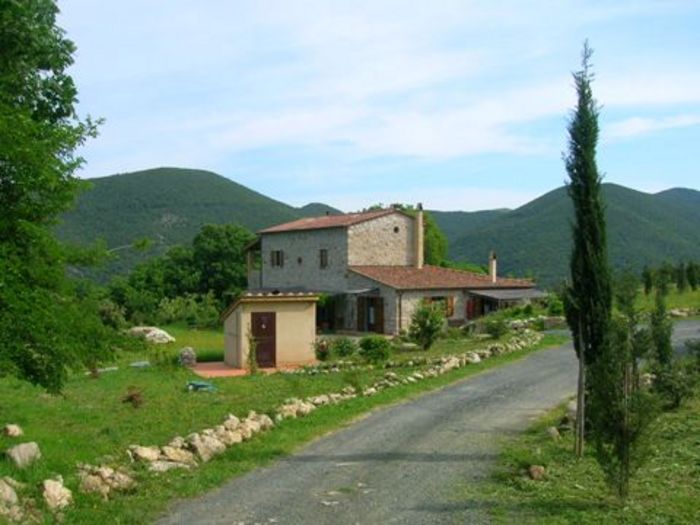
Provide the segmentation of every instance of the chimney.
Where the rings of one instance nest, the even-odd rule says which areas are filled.
[[[497,257],[495,251],[491,251],[489,257],[489,273],[492,283],[497,283]]]
[[[417,212],[415,218],[415,231],[414,235],[415,245],[415,267],[419,269],[423,268],[424,262],[424,228],[423,207],[421,203],[418,203],[417,208]]]

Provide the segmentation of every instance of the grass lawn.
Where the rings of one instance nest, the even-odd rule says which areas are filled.
[[[682,308],[689,308],[700,309],[700,289],[693,291],[689,289],[683,292],[677,291],[675,287],[671,287],[668,296],[666,297],[667,309]],[[642,293],[639,294],[640,307],[646,311],[652,311],[654,307],[655,294],[653,292],[647,296]]]
[[[561,524],[566,523],[589,524],[625,523],[634,524],[696,524],[700,522],[700,399],[696,398],[677,411],[663,414],[656,424],[652,438],[652,455],[637,472],[632,481],[629,500],[622,502],[609,492],[591,449],[580,462],[574,458],[571,432],[555,443],[545,432],[546,427],[556,425],[563,413],[562,408],[554,411],[517,438],[506,443],[501,458],[501,469],[490,482],[461,495],[470,500],[475,500],[489,509],[495,523]],[[538,482],[532,481],[524,475],[524,470],[531,464],[545,465],[548,479]]]
[[[21,441],[36,441],[42,449],[43,459],[25,471],[18,471],[6,461],[0,461],[0,476],[9,475],[34,487],[42,480],[57,474],[62,474],[68,487],[75,490],[77,483],[76,463],[125,462],[125,449],[131,444],[163,445],[176,435],[184,435],[220,423],[229,412],[243,417],[250,410],[270,413],[288,397],[303,397],[337,391],[348,385],[368,385],[384,374],[384,370],[369,370],[313,375],[276,374],[210,380],[219,388],[217,393],[188,393],[185,388],[186,382],[195,377],[186,369],[154,367],[139,369],[127,367],[128,362],[150,356],[127,354],[118,359],[119,371],[106,373],[95,379],[81,375],[71,378],[61,396],[52,396],[23,382],[7,378],[0,380],[0,423],[18,423],[26,432]],[[499,356],[419,383],[396,387],[372,397],[355,399],[339,405],[322,407],[304,419],[284,421],[270,432],[257,436],[249,442],[231,448],[223,455],[193,471],[169,473],[157,476],[144,472],[137,472],[139,487],[135,493],[117,496],[106,504],[97,497],[74,492],[76,503],[66,513],[66,523],[142,523],[150,521],[174,499],[192,496],[219,485],[227,479],[288,453],[309,440],[345,424],[371,409],[520,358],[536,350],[532,349]],[[204,331],[188,332],[167,327],[178,340],[174,348],[188,345],[203,348],[223,343],[221,333]],[[138,409],[121,401],[127,390],[135,388],[142,392],[144,403]],[[547,336],[537,348],[560,344],[564,338]],[[0,436],[0,451],[20,441]]]

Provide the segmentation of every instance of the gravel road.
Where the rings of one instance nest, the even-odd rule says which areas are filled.
[[[497,456],[499,438],[520,431],[541,414],[575,392],[576,361],[570,344],[539,352],[515,363],[492,370],[408,402],[377,411],[349,427],[309,444],[293,455],[238,478],[198,499],[181,502],[170,509],[170,514],[157,523],[163,524],[230,524],[243,523],[316,524],[323,525],[403,523],[420,524],[489,522],[485,510],[474,504],[458,500],[454,491],[457,486],[476,481],[488,475]],[[677,324],[676,340],[700,336],[700,321],[684,321]]]

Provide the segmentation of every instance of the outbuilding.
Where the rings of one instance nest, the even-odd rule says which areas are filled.
[[[225,335],[225,347],[224,360],[227,365],[236,368],[247,368],[250,342],[255,341],[258,367],[271,368],[311,363],[315,361],[314,344],[316,336],[316,305],[319,298],[317,294],[302,292],[247,292],[222,313]]]

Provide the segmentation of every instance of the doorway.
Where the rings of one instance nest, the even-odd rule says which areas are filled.
[[[256,358],[258,366],[265,368],[274,368],[276,365],[276,312],[252,312],[251,316],[252,334],[257,344]]]
[[[377,297],[359,296],[357,299],[357,330],[361,332],[367,332],[384,333],[384,306],[382,297]]]

